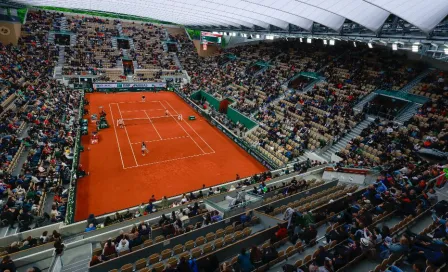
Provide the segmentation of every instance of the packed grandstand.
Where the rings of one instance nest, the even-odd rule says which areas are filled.
[[[331,47],[319,40],[304,43],[301,38],[277,39],[224,48],[209,56],[198,55],[201,48],[183,27],[78,14],[29,9],[17,45],[0,43],[1,181],[0,271],[122,271],[180,271],[329,271],[444,271],[448,257],[448,205],[445,184],[448,173],[447,155],[448,151],[448,68],[445,63],[436,67],[427,62],[378,46],[340,41]],[[95,134],[90,135],[92,126],[97,126],[101,137],[102,122],[90,123],[95,111],[109,124],[114,147],[120,149],[112,107],[98,110],[92,104],[101,84],[144,84],[164,83],[162,92],[171,92],[195,109],[196,117],[207,116],[207,122],[225,132],[219,137],[229,137],[236,143],[232,147],[252,155],[264,167],[265,171],[214,183],[205,179],[181,194],[162,194],[149,187],[139,187],[149,200],[142,203],[133,201],[133,207],[118,209],[75,219],[76,204],[88,200],[77,195],[78,182],[89,177],[91,161],[85,159],[94,148]],[[218,153],[192,128],[180,125],[193,141],[202,139],[205,144],[194,142],[206,155]],[[170,104],[161,102],[161,117],[173,117],[173,124],[180,124],[192,116],[175,115]],[[87,201],[96,206],[95,201],[116,202],[115,198],[133,198],[132,192],[124,190],[120,194]],[[149,122],[163,141],[155,126],[164,127],[151,116]],[[82,134],[87,118],[89,133]],[[151,99],[153,90],[141,99]],[[105,91],[111,100],[115,91]],[[156,156],[149,145],[149,156]],[[131,146],[136,165],[140,166]],[[204,152],[207,145],[213,152]]]

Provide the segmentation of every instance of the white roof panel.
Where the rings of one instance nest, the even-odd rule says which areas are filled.
[[[448,15],[448,0],[377,0],[365,0],[365,1],[390,12],[407,21],[425,32],[429,32],[433,30],[439,22]]]
[[[340,30],[345,20],[348,19],[361,25],[373,31],[377,31],[391,13],[411,23],[426,32],[431,31],[448,13],[448,0],[169,0],[91,0],[87,1],[71,0],[16,0],[21,3],[36,6],[50,6],[96,10],[120,13],[148,17],[180,24],[203,25],[245,26],[251,28],[256,25],[266,29],[271,25],[287,30],[289,23],[311,31],[313,21],[335,30]]]

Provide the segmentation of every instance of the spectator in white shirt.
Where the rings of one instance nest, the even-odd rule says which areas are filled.
[[[119,253],[129,250],[129,241],[127,239],[123,238],[117,246],[117,252]]]

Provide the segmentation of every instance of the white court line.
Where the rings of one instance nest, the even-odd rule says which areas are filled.
[[[179,117],[176,115],[163,115],[165,116],[161,116],[151,117],[151,119],[167,118],[172,117]],[[136,120],[148,120],[148,118],[125,118],[127,119],[123,119],[123,121]]]
[[[205,155],[206,153],[198,144],[183,127],[178,121],[177,119],[172,116],[174,115],[171,115],[172,117],[175,121],[184,131],[190,138],[199,148]],[[161,104],[163,105],[162,102]]]
[[[213,152],[215,152],[213,148],[203,139],[191,125],[183,118],[183,120],[197,135]],[[166,102],[173,110],[174,111],[175,111],[177,115],[178,114],[175,110],[168,101],[165,100],[165,104]]]
[[[133,112],[149,111],[161,111],[165,109],[149,109],[147,110],[136,110],[122,111],[122,113]]]
[[[123,102],[111,103],[114,104],[121,103],[119,104],[128,103],[157,103],[161,102],[157,100],[158,101],[152,100],[154,101],[144,101],[146,102],[141,101],[127,102]]]
[[[165,138],[158,140],[150,140],[144,142],[146,143],[155,142],[168,140],[172,140],[185,138],[189,138],[189,136],[181,136],[179,137]],[[143,142],[137,142],[135,143],[131,143],[134,144],[140,144]]]
[[[116,125],[114,119],[111,107],[111,104],[109,104],[112,120],[112,125],[114,128],[116,139],[118,147],[121,160],[123,168],[124,170],[125,168],[124,163],[122,155],[120,146],[118,138],[116,129]]]
[[[138,161],[137,163],[136,157],[134,153],[134,150],[133,150],[131,142],[127,131],[126,126],[124,126],[125,132],[127,136],[133,156],[136,164],[138,167]],[[118,103],[117,105],[120,115],[121,119],[123,119],[119,105]]]
[[[135,168],[145,166],[157,164],[168,162],[184,159],[196,157],[207,155],[213,154],[215,153],[205,153],[203,154],[193,155],[179,158],[171,159],[162,161],[152,162],[154,163],[141,164],[137,166],[133,166],[125,168],[126,169]]]
[[[167,109],[161,102],[160,100],[159,102],[165,110]]]
[[[155,126],[151,120],[151,119],[147,113],[146,112],[145,110],[144,112],[148,119],[151,124],[158,135],[160,139],[161,141],[162,139],[162,138]]]

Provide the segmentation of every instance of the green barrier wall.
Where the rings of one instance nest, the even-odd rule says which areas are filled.
[[[196,92],[189,96],[193,99],[196,100],[200,100],[203,98],[205,98],[208,103],[216,110],[219,111],[220,105],[220,101],[216,98],[209,94],[201,90],[201,91]]]
[[[251,129],[253,128],[258,124],[236,110],[229,106],[227,110],[227,117],[236,124],[238,122],[243,125],[250,130]],[[201,90],[194,93],[190,95],[190,98],[194,100],[199,100],[203,98],[205,98],[208,103],[216,110],[219,111],[221,101],[209,94]],[[231,101],[235,101],[234,100],[230,98],[225,98]]]
[[[75,222],[76,195],[77,188],[76,181],[74,175],[78,168],[80,154],[81,142],[81,130],[79,126],[76,132],[73,162],[71,172],[70,185],[69,185],[67,205],[67,210],[65,220],[65,224],[70,224]],[[80,90],[81,100],[79,108],[79,115],[77,121],[79,125],[83,117],[84,101],[84,91]]]
[[[376,90],[375,93],[382,95],[399,99],[404,100],[411,102],[422,104],[426,103],[429,99],[429,98],[423,96],[406,93],[398,91],[382,90]]]
[[[232,121],[236,123],[238,122],[243,125],[250,130],[251,129],[257,125],[254,121],[250,120],[250,119],[231,107],[228,107],[227,112],[227,117]]]
[[[202,97],[206,97],[205,98],[210,105],[216,110],[219,111],[220,103],[220,101],[216,98],[209,94],[205,92],[201,91],[201,93]]]

